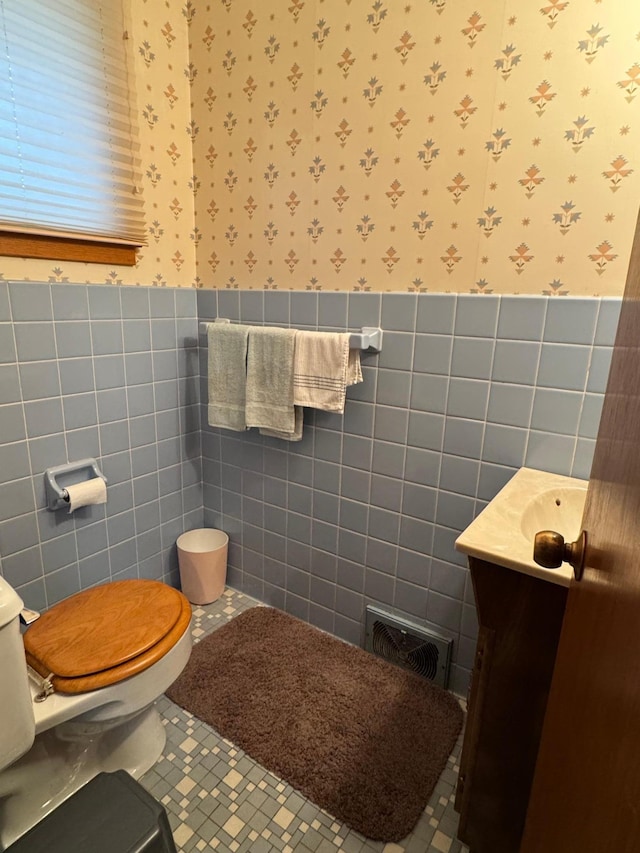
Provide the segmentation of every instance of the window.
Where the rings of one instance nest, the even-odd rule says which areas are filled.
[[[121,0],[0,0],[0,255],[135,264],[135,248],[145,243],[136,130],[128,76],[129,58]]]

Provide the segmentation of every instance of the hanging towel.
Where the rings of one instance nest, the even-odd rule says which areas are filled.
[[[272,431],[285,436],[295,437],[296,420],[293,399],[293,367],[296,329],[250,327],[247,364],[246,425]]]
[[[210,323],[208,329],[208,425],[239,431],[247,430],[245,412],[246,380],[246,364],[249,326],[236,324]]]
[[[361,365],[360,353],[360,349],[350,349],[347,370],[347,380],[346,385],[349,386],[363,382],[363,377]]]
[[[290,441],[299,441],[302,439],[303,431],[303,408],[299,406],[295,406],[295,425],[292,433],[263,428],[259,430],[261,435],[277,438]]]
[[[361,382],[363,378],[360,363],[360,350],[349,350],[350,335],[346,333],[332,333],[308,331],[299,331],[297,336],[294,363],[294,404],[333,412],[344,413],[346,387]]]

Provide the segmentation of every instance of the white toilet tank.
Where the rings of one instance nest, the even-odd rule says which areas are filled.
[[[9,699],[0,703],[0,770],[12,763],[28,750],[33,743],[35,732],[35,725],[23,644],[19,624],[19,615],[23,607],[23,603],[17,594],[4,578],[0,577],[0,678],[2,682],[1,693]]]

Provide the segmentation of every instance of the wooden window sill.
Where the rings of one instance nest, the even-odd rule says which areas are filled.
[[[0,256],[5,256],[109,264],[127,266],[133,266],[136,262],[136,247],[122,244],[69,238],[48,237],[10,232],[0,230]]]

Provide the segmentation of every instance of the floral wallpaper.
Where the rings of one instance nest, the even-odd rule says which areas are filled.
[[[200,181],[196,202],[198,275],[203,286],[221,288],[615,295],[622,293],[640,195],[640,5],[623,0],[412,0],[291,0],[267,4],[249,0],[197,1],[190,19],[195,154]]]
[[[622,292],[640,194],[640,5],[623,0],[458,0],[289,0],[267,3],[254,0],[142,0],[131,5],[145,204],[150,239],[134,268],[0,258],[0,276],[9,279],[220,288],[491,293],[542,293],[552,295],[618,295]]]

